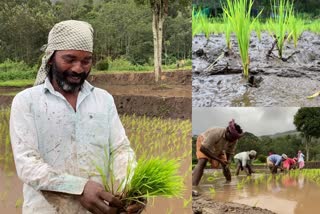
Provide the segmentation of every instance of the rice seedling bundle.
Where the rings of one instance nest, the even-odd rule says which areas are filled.
[[[141,157],[135,168],[135,163],[129,163],[127,170],[127,174],[125,179],[116,184],[112,168],[112,158],[108,165],[107,165],[109,173],[109,180],[105,172],[101,167],[96,165],[96,167],[102,178],[102,181],[106,191],[109,192],[117,197],[123,202],[124,210],[130,205],[137,203],[145,204],[149,200],[155,197],[164,197],[168,198],[177,197],[177,198],[182,197],[182,193],[184,189],[183,176],[178,175],[180,166],[178,160],[156,157],[145,158],[147,157]]]

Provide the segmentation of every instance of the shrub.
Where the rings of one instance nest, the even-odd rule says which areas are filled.
[[[266,158],[267,158],[265,155],[261,154],[259,156],[258,154],[257,160],[262,163],[265,163],[266,162]]]
[[[95,66],[97,70],[108,70],[109,68],[109,58],[104,58],[106,59],[99,60],[96,64]]]

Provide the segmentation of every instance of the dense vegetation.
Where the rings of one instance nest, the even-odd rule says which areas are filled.
[[[40,49],[47,41],[47,37],[48,33],[54,24],[60,21],[71,19],[83,20],[91,23],[95,30],[94,43],[95,62],[100,64],[105,70],[113,60],[121,58],[131,65],[153,65],[153,51],[152,30],[151,26],[152,20],[152,12],[149,5],[145,4],[137,4],[135,0],[63,0],[58,1],[42,0],[2,0],[0,4],[0,64],[9,59],[16,62],[23,61],[32,67],[35,65],[39,65],[42,53]],[[179,7],[172,2],[169,6],[168,16],[164,23],[163,60],[163,64],[176,64],[177,60],[190,58],[191,54],[191,0],[190,1],[190,7]]]

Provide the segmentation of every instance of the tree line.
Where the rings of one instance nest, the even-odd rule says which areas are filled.
[[[92,25],[95,31],[94,38],[94,58],[97,63],[100,60],[110,58],[110,59],[123,58],[134,64],[144,65],[143,64],[153,65],[153,59],[152,11],[149,4],[142,4],[134,0],[61,0],[54,2],[47,0],[2,0],[0,3],[0,63],[8,59],[15,61],[23,61],[30,65],[39,63],[43,53],[40,49],[47,41],[48,33],[55,23],[64,20],[73,19],[87,21]],[[180,6],[172,1],[168,10],[168,14],[163,27],[163,37],[162,64],[168,64],[176,63],[176,60],[182,59],[191,58],[191,0],[189,6]]]

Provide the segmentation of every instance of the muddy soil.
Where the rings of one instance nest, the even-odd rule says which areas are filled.
[[[99,74],[91,76],[88,79],[94,86],[102,88],[106,90],[113,95],[117,108],[120,114],[131,114],[162,117],[167,118],[191,119],[191,71],[177,71],[175,72],[163,72],[160,83],[155,83],[153,73],[138,73],[116,74]],[[2,87],[0,90],[0,107],[10,107],[14,94],[24,89],[22,88],[6,88]]]
[[[228,202],[221,202],[215,201],[202,195],[198,195],[200,196],[193,196],[192,206],[193,214],[223,214],[227,213],[246,214],[275,214],[275,213],[266,209],[264,209],[257,207],[252,207],[245,205],[236,203]]]
[[[90,75],[88,80],[92,83],[96,85],[96,84],[117,85],[154,85],[155,83],[154,74],[152,73],[121,73],[117,74],[98,74]],[[171,85],[191,85],[191,73],[188,69],[184,71],[164,72],[163,72],[160,78],[160,84],[163,83]]]
[[[295,48],[292,42],[286,44],[284,50],[283,57],[286,58],[292,55],[287,61],[283,61],[276,57],[279,54],[275,48],[270,57],[266,56],[272,45],[273,39],[269,34],[264,32],[261,37],[261,41],[259,41],[255,33],[252,33],[250,44],[250,74],[260,81],[258,81],[257,87],[250,87],[242,76],[242,69],[238,46],[234,35],[231,40],[232,51],[227,51],[224,35],[211,35],[208,41],[203,35],[194,36],[192,50],[193,48],[192,92],[193,94],[192,105],[196,107],[223,106],[320,106],[320,96],[312,100],[305,98],[320,90],[320,36],[309,32],[304,32],[298,42],[297,48]]]

